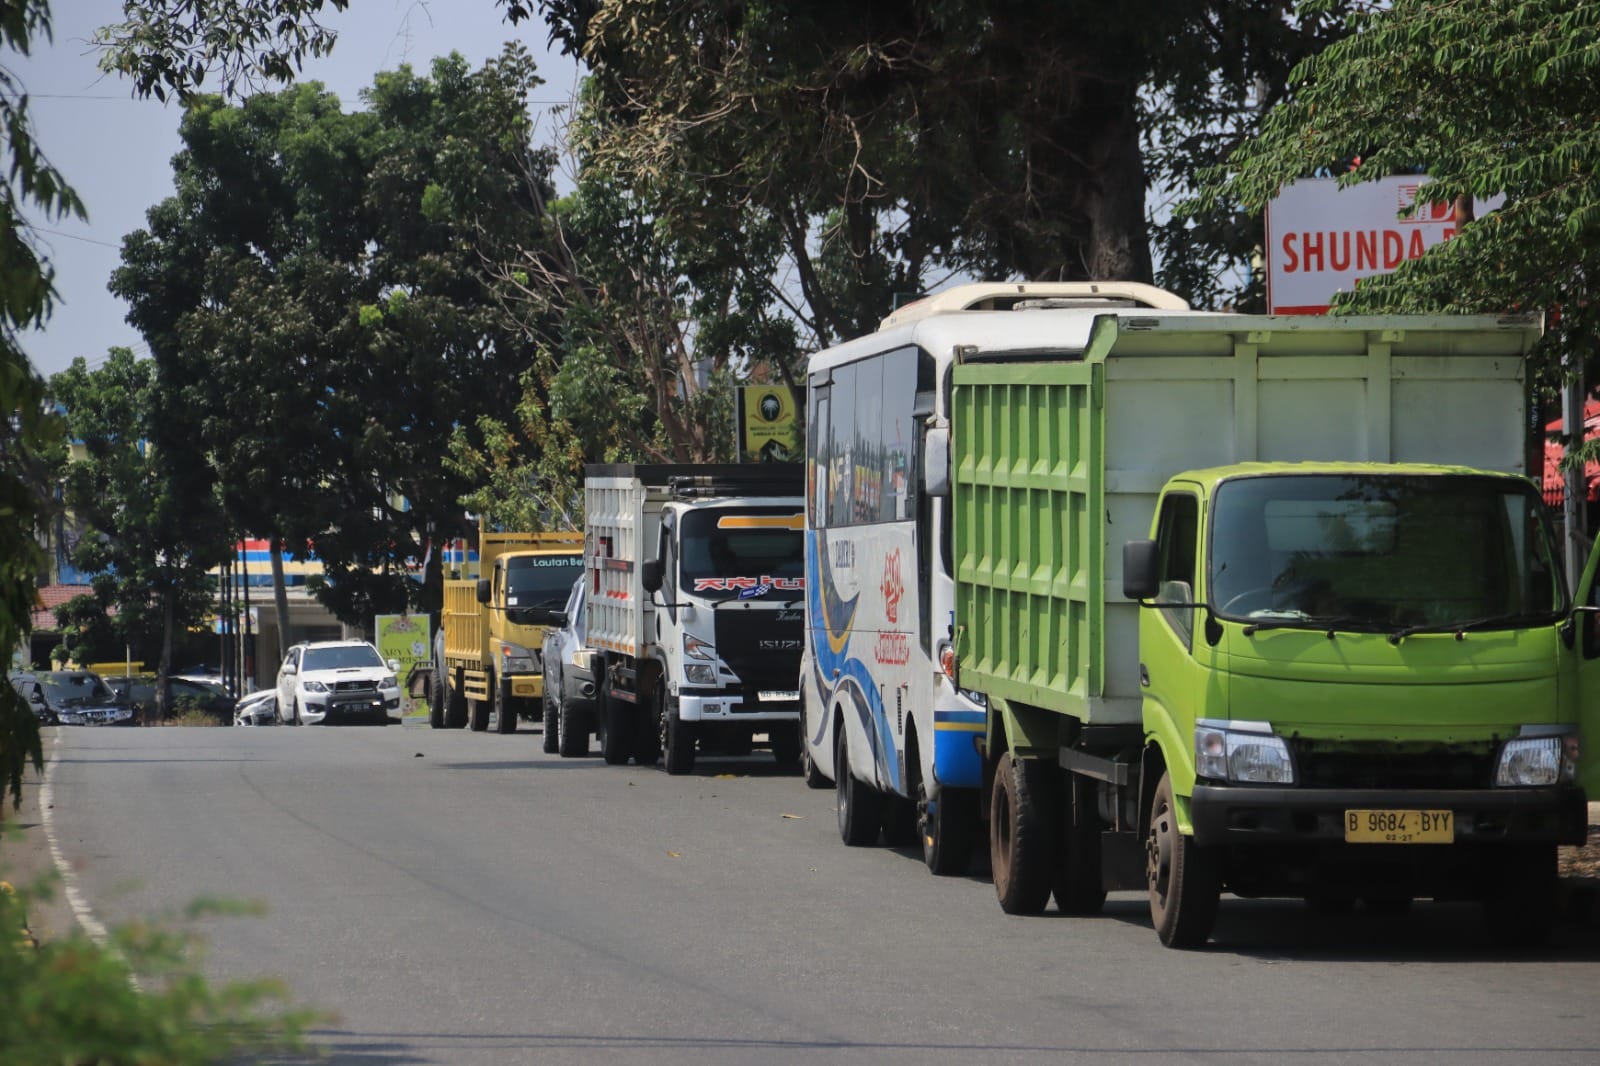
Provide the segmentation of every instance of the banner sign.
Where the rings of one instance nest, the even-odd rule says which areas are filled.
[[[1423,203],[1408,217],[1400,218],[1398,213],[1418,203],[1419,190],[1428,181],[1425,175],[1391,176],[1339,189],[1334,178],[1300,180],[1284,188],[1266,211],[1268,305],[1271,314],[1325,314],[1335,293],[1352,291],[1362,279],[1394,271],[1403,261],[1420,257],[1429,249],[1455,236],[1459,225],[1455,203]],[[1504,196],[1474,203],[1479,218],[1504,202]]]
[[[375,620],[376,646],[384,660],[394,659],[399,661],[398,679],[403,692],[409,691],[410,674],[416,663],[431,661],[431,647],[429,619],[427,615],[378,615]]]
[[[800,423],[799,414],[801,400],[799,390],[784,386],[757,385],[740,387],[736,392],[736,410],[738,462],[798,462],[801,458]]]

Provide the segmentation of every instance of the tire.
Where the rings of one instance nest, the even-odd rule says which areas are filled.
[[[547,685],[544,690],[542,701],[542,751],[547,754],[555,754],[559,752],[559,726],[560,708],[551,698],[551,688]]]
[[[882,795],[876,788],[856,779],[850,769],[846,729],[841,721],[836,727],[835,748],[835,775],[838,824],[841,838],[846,845],[855,847],[870,846],[877,842],[881,828],[882,810]]]
[[[601,740],[601,752],[603,760],[609,765],[625,765],[632,754],[630,722],[627,715],[628,707],[624,701],[612,699],[597,686],[597,713],[603,724]]]
[[[429,727],[436,730],[445,728],[445,695],[442,684],[435,678],[429,688]]]
[[[1498,850],[1486,872],[1483,913],[1490,938],[1497,947],[1508,949],[1538,948],[1548,942],[1558,907],[1559,876],[1556,844],[1540,844]]]
[[[1196,845],[1192,836],[1182,835],[1178,825],[1170,774],[1163,773],[1154,796],[1146,845],[1150,909],[1155,929],[1163,945],[1174,948],[1190,948],[1204,945],[1216,918],[1221,888],[1220,865],[1215,853]]]
[[[492,683],[492,690],[496,732],[502,735],[516,733],[518,725],[518,714],[515,700],[511,694],[509,681],[502,679]]]
[[[1002,753],[995,769],[989,824],[992,878],[1002,910],[1009,914],[1039,914],[1045,909],[1053,886],[1055,861],[1055,768],[1037,759],[1015,759],[1009,750]]]
[[[588,757],[590,753],[589,735],[590,731],[586,713],[575,708],[570,701],[564,701],[558,706],[557,719],[557,749],[562,758]]]
[[[445,729],[462,729],[468,724],[469,712],[468,702],[460,686],[460,678],[455,686],[444,685]]]
[[[658,714],[660,741],[664,768],[669,775],[684,775],[693,771],[696,754],[696,723],[685,722],[680,718],[677,701],[666,696],[662,687],[658,686]]]
[[[970,868],[976,815],[971,795],[967,791],[943,788],[937,797],[930,797],[918,765],[916,769],[916,794],[917,828],[921,843],[924,863],[932,874],[939,876],[953,876],[963,874]]]
[[[298,696],[294,696],[291,701],[292,707],[292,715],[290,724],[297,726],[304,725],[301,710],[301,704]]]
[[[775,762],[780,769],[793,772],[799,768],[801,761],[801,752],[804,747],[798,721],[774,724],[769,734],[770,743]]]
[[[275,724],[280,725],[288,724],[289,718],[285,715],[280,701],[275,696],[274,701],[274,712]],[[146,716],[141,714],[141,723]]]
[[[1078,915],[1095,914],[1102,911],[1106,898],[1102,877],[1101,826],[1094,780],[1073,774],[1067,785],[1068,802],[1062,812],[1064,823],[1060,839],[1052,891],[1057,907],[1061,913]]]
[[[662,756],[663,746],[656,692],[665,690],[665,680],[658,675],[650,685],[647,696],[643,691],[637,694],[641,700],[648,699],[649,703],[638,703],[634,705],[632,757],[638,766],[645,767],[655,766]]]
[[[488,700],[466,697],[468,728],[473,732],[484,732],[488,729],[491,710],[490,702]]]

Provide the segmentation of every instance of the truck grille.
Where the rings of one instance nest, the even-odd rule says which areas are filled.
[[[1465,745],[1375,743],[1370,745],[1343,743],[1335,750],[1319,749],[1318,742],[1300,738],[1289,739],[1295,761],[1297,785],[1308,788],[1419,789],[1466,789],[1487,787],[1491,784],[1494,761],[1494,746],[1488,743]]]
[[[803,625],[798,610],[746,610],[722,609],[716,612],[716,648],[721,658],[739,677],[747,688],[792,691],[798,687],[799,663],[803,639]],[[789,620],[779,621],[780,614]]]

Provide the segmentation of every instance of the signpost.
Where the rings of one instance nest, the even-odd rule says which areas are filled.
[[[428,615],[376,615],[375,623],[376,643],[380,654],[385,660],[394,659],[400,663],[398,677],[402,694],[402,706],[404,714],[412,711],[409,682],[413,667],[419,662],[429,661],[431,653],[430,628]]]
[[[737,391],[737,410],[736,414],[738,462],[797,462],[801,458],[798,390],[782,385],[741,386]]]

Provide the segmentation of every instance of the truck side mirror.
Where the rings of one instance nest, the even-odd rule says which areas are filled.
[[[476,598],[478,603],[487,605],[490,601],[490,583],[489,579],[483,578],[477,579],[476,590]]]
[[[644,589],[648,592],[653,594],[659,591],[662,585],[662,563],[658,558],[644,562],[641,567],[641,579]]]
[[[1159,578],[1157,544],[1152,540],[1135,540],[1124,543],[1122,575],[1124,596],[1131,600],[1138,601],[1153,599],[1159,590]]]
[[[947,497],[950,493],[950,436],[948,426],[929,426],[925,432],[923,455],[923,486],[925,493],[931,497]]]

